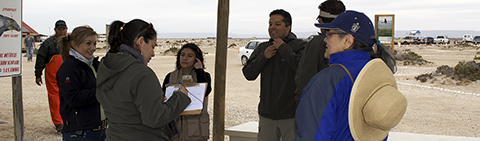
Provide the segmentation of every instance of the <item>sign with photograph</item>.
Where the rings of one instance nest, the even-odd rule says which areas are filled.
[[[22,41],[21,42],[22,37],[21,33],[22,15],[22,9],[21,2],[23,1],[17,0],[0,0],[0,10],[1,8],[0,15],[0,77],[14,76],[21,75],[21,63],[22,55],[21,51]]]
[[[377,38],[382,44],[387,45],[391,45],[392,50],[393,52],[394,40],[394,19],[394,15],[375,15],[375,29]]]

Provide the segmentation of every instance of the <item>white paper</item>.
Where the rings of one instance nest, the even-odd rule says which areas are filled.
[[[184,111],[199,110],[203,109],[203,101],[205,96],[206,88],[207,83],[198,83],[199,85],[187,87],[186,88],[188,92],[188,94],[189,98],[190,96],[191,102],[186,108]],[[174,85],[176,86],[168,86],[165,91],[165,95],[167,98],[168,99],[163,102],[169,101],[167,100],[172,96],[173,92],[174,91],[179,89],[178,85]]]

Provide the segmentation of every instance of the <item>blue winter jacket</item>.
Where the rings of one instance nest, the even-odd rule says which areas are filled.
[[[352,80],[346,71],[341,66],[332,64],[341,64],[346,67],[354,81],[357,77],[357,76],[366,63],[371,60],[370,56],[368,51],[350,50],[352,51],[345,51],[333,54],[330,57],[329,63],[331,66],[322,70],[314,76],[303,90],[302,96],[295,116],[296,130],[295,141],[354,141],[349,128],[348,117],[348,109],[351,90],[353,86]]]

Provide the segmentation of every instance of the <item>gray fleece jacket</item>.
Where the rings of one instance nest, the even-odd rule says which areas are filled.
[[[101,61],[98,69],[97,86],[97,93],[96,97],[103,107],[109,124],[107,131],[107,140],[113,140],[117,141],[124,140],[134,141],[161,140],[170,140],[173,131],[167,125],[172,121],[188,106],[191,101],[188,96],[180,92],[175,92],[167,102],[163,102],[164,96],[161,86],[153,70],[134,57],[134,55],[127,53],[108,53]]]

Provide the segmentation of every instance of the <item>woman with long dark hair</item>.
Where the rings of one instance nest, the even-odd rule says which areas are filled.
[[[162,89],[165,91],[167,84],[177,84],[181,81],[183,76],[188,75],[192,76],[192,83],[200,83],[204,82],[208,84],[207,85],[205,97],[203,103],[203,109],[199,115],[182,115],[176,118],[175,122],[178,129],[179,133],[172,138],[173,141],[204,141],[208,140],[209,136],[209,116],[207,111],[208,107],[208,95],[211,91],[211,77],[209,73],[205,71],[204,59],[202,50],[195,44],[189,43],[182,46],[178,52],[176,58],[176,69],[166,75],[164,80]]]

